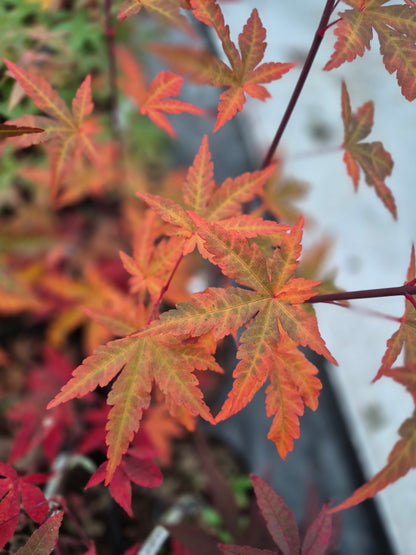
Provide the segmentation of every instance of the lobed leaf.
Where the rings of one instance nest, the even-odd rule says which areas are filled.
[[[416,53],[414,48],[416,40],[416,8],[414,4],[408,3],[404,5],[385,5],[389,0],[344,0],[352,8],[340,13],[340,18],[336,25],[335,34],[337,38],[333,54],[323,69],[330,70],[338,67],[345,62],[351,62],[358,56],[363,56],[366,49],[370,49],[374,29],[378,37],[384,65],[389,73],[395,73],[403,95],[409,101],[416,99]]]
[[[162,21],[169,25],[174,25],[179,27],[188,32],[192,33],[192,29],[187,20],[180,12],[180,8],[183,3],[179,0],[124,0],[121,5],[116,18],[123,20],[139,13],[142,7],[149,11],[153,15],[157,17]]]
[[[348,173],[353,179],[354,187],[357,191],[360,175],[360,167],[362,168],[367,185],[375,187],[376,193],[393,216],[397,220],[397,211],[394,198],[390,190],[384,182],[386,177],[392,173],[393,163],[391,156],[384,148],[381,142],[359,142],[370,134],[373,123],[374,107],[372,102],[367,102],[357,110],[356,114],[352,114],[348,92],[344,81],[342,87],[342,116],[344,124],[344,160]]]
[[[340,504],[330,510],[332,513],[352,507],[375,495],[380,491],[403,476],[407,474],[409,470],[416,467],[416,412],[412,417],[407,419],[401,426],[399,430],[399,434],[401,438],[395,445],[388,458],[387,464],[370,480],[354,492],[350,497]]]
[[[5,58],[4,61],[9,70],[29,97],[30,97],[39,109],[48,115],[53,119],[57,120],[65,124],[69,129],[74,127],[72,115],[65,103],[59,96],[57,92],[42,78],[19,67]]]
[[[195,214],[189,213],[194,222],[200,237],[204,240],[205,246],[210,255],[210,261],[219,266],[224,274],[240,283],[241,285],[249,287],[263,294],[267,295],[271,294],[267,269],[266,262],[258,246],[254,243],[250,245],[243,237],[235,232],[226,232],[221,226],[214,224],[207,225],[204,219],[199,217]]]
[[[213,165],[209,148],[207,135],[204,135],[198,152],[192,165],[189,169],[182,189],[184,201],[189,208],[198,214],[202,214],[210,202],[215,190],[215,183],[213,177]]]
[[[416,352],[414,347],[416,340],[416,310],[410,299],[405,299],[405,310],[401,320],[401,324],[399,328],[391,337],[387,342],[387,348],[382,360],[382,363],[374,380],[375,381],[382,377],[383,375],[387,375],[404,347],[404,360],[405,366],[409,369],[413,368],[416,363]],[[407,279],[406,283],[410,282],[415,279],[416,268],[415,259],[415,249],[413,245],[412,247],[409,267],[407,273]]]
[[[93,105],[91,95],[91,78],[87,76],[78,90],[72,104],[73,114],[54,89],[44,79],[17,66],[8,60],[4,60],[12,75],[40,110],[47,114],[49,118],[42,116],[24,116],[15,120],[11,120],[10,123],[21,126],[39,127],[45,129],[42,133],[15,138],[15,144],[21,148],[48,141],[52,141],[52,146],[48,146],[51,163],[51,186],[52,198],[56,200],[58,187],[72,168],[71,163],[78,157],[82,155],[99,165],[99,160],[96,148],[91,137],[97,130],[96,124],[89,120],[84,120],[92,113]]]
[[[218,368],[210,353],[202,346],[197,344],[189,346],[185,357],[182,345],[168,342],[168,337],[150,337],[149,335],[140,337],[136,334],[121,340],[113,341],[99,348],[75,370],[71,379],[47,407],[51,408],[70,399],[84,395],[99,385],[104,386],[120,372],[109,394],[107,403],[112,406],[106,427],[107,433],[106,440],[108,447],[108,464],[106,468],[106,485],[110,482],[120,462],[140,424],[143,410],[149,406],[152,383],[156,382],[163,393],[171,400],[172,404],[182,406],[192,415],[200,415],[208,421],[213,421],[209,411],[202,399],[202,393],[198,387],[196,378],[192,373],[194,369]]]
[[[207,64],[204,69],[190,62],[189,50],[182,48],[181,53],[182,59],[185,64],[185,70],[190,71],[193,79],[200,83],[206,83],[227,88],[220,96],[217,119],[213,131],[217,131],[238,112],[242,111],[245,101],[245,95],[248,94],[263,101],[270,95],[260,83],[265,83],[278,79],[295,65],[290,63],[266,63],[259,65],[263,58],[267,43],[265,41],[266,33],[256,9],[253,10],[238,38],[240,52],[231,39],[229,27],[225,24],[223,15],[220,7],[215,0],[191,0],[194,16],[207,25],[214,28],[221,42],[223,50],[231,67],[216,61],[211,57],[205,57]]]

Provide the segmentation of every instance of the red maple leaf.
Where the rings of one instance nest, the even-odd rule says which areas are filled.
[[[133,516],[131,505],[131,481],[143,487],[155,487],[161,484],[162,480],[162,475],[159,468],[152,460],[142,453],[141,449],[136,447],[128,450],[117,467],[109,483],[109,489],[110,493],[117,503],[131,516]],[[104,481],[109,473],[107,469],[109,462],[105,461],[99,467],[90,479],[85,487],[88,488],[96,485]]]
[[[327,505],[324,505],[314,522],[307,529],[301,546],[298,528],[293,514],[288,508],[284,502],[264,480],[252,474],[251,478],[257,502],[270,534],[279,552],[283,555],[323,555],[326,551],[331,537],[332,527],[332,518]],[[247,546],[242,547],[233,545],[220,544],[221,552],[227,554],[262,555],[274,555],[275,551],[257,549]]]
[[[27,380],[27,394],[18,402],[8,410],[7,415],[8,420],[20,426],[14,438],[10,455],[8,462],[12,463],[41,444],[48,460],[52,461],[60,448],[69,429],[73,431],[77,429],[78,420],[71,405],[60,407],[51,412],[46,410],[46,406],[51,397],[56,393],[69,378],[73,369],[73,365],[58,352],[50,348],[44,348],[44,363],[36,366],[30,370]]]
[[[48,504],[42,492],[34,483],[42,483],[47,479],[45,475],[41,474],[29,474],[25,476],[19,476],[11,465],[0,462],[0,475],[4,477],[0,479],[0,548],[1,550],[14,534],[19,518],[21,501],[25,511],[35,522],[40,523],[46,518],[49,509]]]

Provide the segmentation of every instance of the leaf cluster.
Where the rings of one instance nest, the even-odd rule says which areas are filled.
[[[305,218],[292,203],[307,190],[304,185],[286,178],[281,160],[217,182],[210,148],[220,130],[244,108],[247,96],[265,102],[270,96],[266,86],[296,66],[293,62],[264,62],[267,32],[257,9],[253,10],[234,42],[220,6],[215,0],[129,0],[106,4],[107,13],[92,0],[75,0],[68,2],[8,2],[0,6],[1,52],[5,63],[0,110],[8,120],[0,125],[1,184],[0,191],[0,313],[5,322],[0,331],[11,341],[0,352],[0,365],[17,369],[15,381],[2,378],[1,387],[8,397],[4,414],[13,438],[6,462],[0,463],[0,501],[1,547],[14,535],[22,508],[39,526],[19,553],[30,553],[38,543],[46,553],[54,549],[63,512],[33,484],[51,479],[28,470],[32,466],[52,469],[62,450],[90,461],[99,454],[99,462],[86,487],[104,482],[116,502],[132,516],[132,483],[152,489],[163,481],[158,464],[171,465],[172,440],[195,428],[199,417],[213,425],[241,411],[267,381],[265,414],[272,418],[269,435],[282,459],[293,449],[305,408],[317,410],[321,386],[317,369],[305,353],[306,348],[337,364],[320,334],[313,303],[337,290],[331,278],[316,279],[326,244],[303,256],[302,246]],[[409,101],[415,99],[415,7],[413,2],[390,5],[384,0],[344,0],[348,7],[336,22],[334,54],[324,68],[329,71],[364,54],[376,32],[387,71],[396,75],[403,94]],[[400,437],[384,469],[340,505],[330,510],[326,504],[301,540],[293,514],[262,479],[252,476],[257,502],[276,547],[282,553],[325,553],[331,538],[331,513],[363,501],[415,467],[415,415],[400,427]],[[341,83],[341,114],[344,131],[343,149],[345,166],[357,191],[361,173],[395,219],[398,214],[392,191],[385,183],[393,168],[393,160],[380,141],[369,141],[375,109],[370,100],[353,112],[346,82]],[[405,285],[406,307],[398,331],[390,338],[377,378],[389,377],[405,387],[415,399],[415,263],[413,251]],[[175,119],[185,112],[190,121],[211,117],[212,136],[204,135],[189,168],[170,168],[168,146],[176,136]],[[182,44],[153,44],[150,50],[170,66],[150,77],[147,60],[134,49],[133,25],[146,30],[146,14],[164,29],[178,28],[185,38]],[[237,346],[232,387],[223,406],[214,411],[206,394],[228,369],[221,367],[217,353],[227,337]],[[188,101],[183,87],[185,80],[219,89],[218,105],[211,113]],[[195,22],[208,28],[219,40],[221,55],[207,50],[195,31]],[[29,336],[39,334],[38,344],[22,357],[21,340],[13,325]],[[258,553],[256,548],[221,545],[223,553]],[[11,465],[33,457],[26,474],[20,476]],[[206,287],[193,293],[193,282],[203,274]],[[94,543],[81,535],[78,541],[93,555]],[[64,498],[57,506],[72,517]],[[404,364],[393,366],[402,350]]]

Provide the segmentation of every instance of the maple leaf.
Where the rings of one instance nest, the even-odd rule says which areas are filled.
[[[210,261],[220,267],[223,273],[243,286],[228,289],[212,288],[192,296],[190,300],[178,304],[176,309],[162,314],[159,320],[133,335],[143,337],[169,333],[196,336],[212,331],[213,337],[217,340],[248,324],[241,336],[237,357],[241,360],[234,371],[235,383],[216,421],[224,420],[243,408],[267,379],[271,379],[267,399],[267,411],[269,415],[276,413],[269,436],[274,441],[282,458],[292,446],[292,438],[298,436],[297,416],[303,412],[302,402],[316,409],[320,383],[315,376],[316,370],[297,349],[297,345],[308,346],[336,364],[320,335],[314,314],[308,312],[299,305],[316,294],[312,289],[320,282],[294,277],[301,249],[302,218],[283,240],[271,259],[265,258],[256,243],[249,244],[241,234],[224,230],[221,226],[208,223],[198,216],[188,211],[198,229],[198,233],[204,242]]]
[[[183,78],[175,73],[167,71],[160,72],[153,80],[146,91],[146,81],[143,70],[126,48],[118,47],[118,57],[121,73],[119,81],[120,87],[126,95],[130,97],[140,108],[140,113],[147,116],[157,125],[163,129],[172,136],[176,136],[174,129],[164,114],[165,113],[177,114],[185,112],[195,114],[204,114],[203,110],[190,104],[170,97],[175,97],[179,95],[183,82]]]
[[[97,265],[86,264],[83,270],[82,279],[76,279],[60,273],[52,273],[42,276],[40,286],[57,298],[55,311],[57,315],[52,321],[48,330],[48,340],[55,347],[61,347],[68,334],[78,327],[84,326],[84,343],[86,352],[91,352],[100,344],[106,341],[115,335],[124,336],[138,328],[137,324],[140,310],[136,311],[131,301],[131,296],[114,285],[105,275],[105,271]],[[117,258],[112,263],[113,268],[118,266],[122,269]]]
[[[267,181],[260,193],[262,200],[262,209],[273,215],[277,221],[292,224],[298,220],[301,211],[293,204],[307,195],[309,186],[305,183],[293,178],[284,176],[284,171],[282,160],[277,160],[275,173]]]
[[[183,342],[173,336],[165,335],[160,337],[129,337],[111,342],[100,347],[75,370],[71,379],[48,405],[49,409],[54,407],[75,397],[81,397],[98,386],[105,386],[119,374],[113,385],[107,401],[112,406],[107,426],[108,464],[106,468],[106,485],[110,482],[114,473],[140,424],[143,410],[149,407],[153,379],[166,397],[167,407],[172,411],[176,405],[184,406],[191,415],[199,415],[208,421],[213,422],[211,414],[202,399],[202,393],[197,385],[197,380],[192,372],[196,369],[222,371],[211,354],[204,346],[200,346],[197,341],[193,340]]]
[[[227,178],[218,188],[213,178],[214,170],[206,134],[202,140],[200,148],[189,169],[182,188],[184,207],[169,199],[146,193],[137,193],[162,219],[173,226],[173,233],[182,237],[187,240],[184,246],[184,254],[191,253],[196,245],[203,256],[207,258],[203,243],[198,237],[198,229],[191,216],[187,212],[186,208],[207,220],[220,223],[224,229],[237,231],[249,239],[262,235],[273,235],[279,238],[288,230],[289,226],[243,214],[243,203],[250,202],[261,189],[266,181],[274,171],[274,167],[270,166],[262,170],[245,173],[235,178]]]
[[[95,146],[100,153],[100,164],[99,171],[97,171],[97,165],[89,161],[76,156],[71,165],[71,172],[63,175],[55,194],[54,201],[54,207],[59,208],[66,206],[77,204],[85,198],[102,196],[104,191],[113,187],[114,183],[121,179],[120,174],[121,173],[116,161],[116,146],[114,143],[97,141]],[[26,165],[19,168],[19,175],[33,183],[37,186],[42,185],[49,186],[50,178],[50,169],[45,166]]]
[[[364,173],[366,183],[375,188],[376,193],[393,216],[397,220],[397,211],[395,201],[390,189],[384,183],[385,177],[391,174],[393,163],[391,156],[384,148],[381,142],[360,142],[370,134],[373,125],[374,105],[372,101],[367,102],[357,109],[356,115],[352,113],[349,96],[345,83],[342,82],[342,117],[344,124],[344,160],[347,170],[353,181],[355,190],[358,189],[360,174],[360,165]]]
[[[55,547],[58,538],[59,530],[64,515],[63,511],[59,511],[46,520],[31,536],[25,545],[20,548],[16,553],[16,555],[31,555],[36,554],[49,555]]]
[[[134,234],[133,247],[133,258],[120,251],[120,256],[125,269],[132,275],[130,282],[130,289],[132,293],[144,294],[147,290],[154,302],[159,296],[163,286],[167,283],[169,277],[175,265],[183,250],[183,245],[184,241],[182,238],[160,239],[161,231],[160,227],[155,223],[156,214],[149,210],[145,215],[140,227],[140,233]]]
[[[173,418],[167,408],[165,403],[160,402],[151,405],[144,415],[143,428],[152,444],[157,452],[158,461],[163,465],[169,465],[172,461],[172,450],[173,438],[181,438],[184,434],[184,429],[179,423],[177,418]]]
[[[223,50],[229,62],[231,67],[214,57],[209,58],[211,64],[202,71],[208,78],[207,83],[219,87],[226,87],[225,91],[220,95],[217,120],[213,131],[215,132],[234,116],[238,111],[242,111],[246,94],[263,101],[270,96],[267,90],[261,83],[267,83],[279,79],[295,65],[291,63],[280,63],[272,62],[259,65],[263,58],[267,43],[265,42],[266,32],[259,17],[257,9],[253,10],[238,38],[239,50],[231,39],[229,27],[225,25],[222,12],[215,0],[191,0],[194,16],[207,25],[214,28],[221,42]]]
[[[56,192],[56,188],[70,168],[73,160],[82,153],[93,162],[99,163],[98,155],[90,136],[96,129],[96,125],[86,118],[91,114],[93,107],[91,96],[91,79],[88,75],[79,88],[72,103],[72,113],[54,89],[43,78],[21,68],[5,59],[5,63],[12,75],[39,109],[49,116],[23,116],[8,123],[43,128],[43,133],[26,135],[14,140],[15,144],[21,148],[53,140],[50,152],[52,166],[51,189],[53,198]]]
[[[0,461],[0,476],[4,476],[0,480],[0,548],[1,550],[13,535],[19,519],[20,509],[20,499],[26,513],[36,522],[40,523],[46,518],[48,511],[48,504],[42,492],[34,483],[44,482],[46,478],[41,474],[29,474],[25,476],[19,477],[13,467]]]
[[[388,376],[393,365],[402,350],[404,350],[404,367],[402,372],[406,372],[406,368],[412,370],[416,365],[416,309],[413,303],[410,299],[405,299],[405,310],[401,319],[401,323],[400,327],[387,342],[387,349],[383,357],[381,366],[374,380],[375,381],[379,379],[384,375]],[[411,252],[410,264],[407,273],[407,278],[405,283],[413,282],[416,276],[415,255],[415,249],[413,245]],[[394,369],[395,375],[399,375],[397,369]]]
[[[133,15],[137,14],[144,8],[164,22],[170,25],[174,25],[193,35],[194,34],[193,30],[188,21],[180,12],[180,8],[189,8],[183,0],[125,0],[121,5],[118,13],[117,18],[123,20]]]
[[[44,348],[44,359],[43,363],[30,369],[27,380],[26,386],[28,393],[7,411],[7,417],[9,421],[20,425],[19,429],[14,438],[8,462],[13,463],[38,445],[42,445],[49,463],[54,459],[63,442],[66,430],[70,429],[74,432],[77,428],[77,419],[70,405],[60,407],[51,412],[46,412],[46,406],[52,395],[56,394],[62,386],[69,378],[73,369],[72,364],[59,353],[50,348]]]
[[[331,512],[337,512],[354,506],[371,497],[395,481],[407,474],[409,470],[416,467],[416,410],[411,417],[404,421],[399,430],[400,439],[395,445],[388,457],[386,465],[372,478],[366,483],[355,491],[349,498],[337,506],[331,509]],[[413,384],[415,380],[415,369],[413,369]]]
[[[40,299],[38,299],[24,275],[18,272],[14,273],[0,260],[0,314],[7,314],[5,315],[16,314],[25,311],[41,311],[43,307]],[[8,236],[9,242],[11,239],[10,234]]]
[[[406,299],[406,305],[400,328],[387,342],[387,350],[383,357],[382,364],[374,381],[384,376],[392,378],[398,383],[405,386],[412,397],[416,408],[416,351],[415,347],[416,333],[416,308],[410,300]],[[400,437],[388,457],[386,465],[372,478],[366,483],[355,491],[349,498],[331,510],[335,512],[351,507],[373,496],[381,490],[405,475],[411,469],[416,467],[416,409],[412,416],[403,422],[398,432]],[[412,246],[411,258],[407,276],[407,283],[414,281],[416,276],[415,257],[415,250]],[[403,348],[404,350],[404,366],[391,368]]]
[[[131,504],[131,481],[143,487],[156,487],[160,485],[162,481],[162,474],[156,464],[149,458],[141,452],[140,448],[129,449],[123,457],[121,463],[117,466],[109,484],[109,490],[111,495],[115,500],[127,513],[131,518],[133,515]],[[106,479],[108,463],[110,462],[106,461],[101,464],[85,486],[87,488],[97,485]]]
[[[397,80],[406,99],[410,101],[416,98],[416,10],[415,5],[408,5],[399,4],[384,6],[389,0],[344,0],[352,9],[341,12],[335,31],[337,38],[332,56],[323,69],[330,70],[340,66],[343,62],[351,62],[358,56],[363,56],[366,49],[370,50],[370,43],[373,37],[373,28],[377,34],[380,45],[380,52],[383,57],[383,62],[389,74],[396,73]]]
[[[305,555],[324,555],[329,544],[332,530],[332,516],[325,504],[317,517],[307,530],[302,545],[300,544],[299,531],[293,514],[288,508],[284,502],[264,480],[255,475],[250,475],[256,497],[257,502],[270,534],[279,552],[283,555],[292,555],[296,554]],[[242,547],[220,544],[221,552],[227,554],[243,554],[247,555],[274,554],[276,551],[262,550],[246,546]]]

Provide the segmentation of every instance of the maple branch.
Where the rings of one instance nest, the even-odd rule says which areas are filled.
[[[262,169],[270,165],[271,161],[296,104],[308,75],[328,25],[329,19],[335,7],[338,2],[335,0],[327,0],[324,10],[312,43],[311,47],[300,75],[285,112],[268,152],[265,157],[262,163]]]
[[[330,148],[314,149],[312,150],[295,152],[284,156],[285,161],[289,160],[293,160],[306,158],[311,157],[315,157],[341,151],[343,147],[340,144],[339,146],[329,147]]]
[[[409,301],[412,297],[412,304],[414,301],[412,295],[416,295],[416,286],[410,282],[398,287],[382,288],[377,289],[361,290],[349,292],[342,292],[317,295],[305,301],[306,303],[329,302],[345,300],[381,297],[398,296],[404,295]]]
[[[111,116],[111,126],[113,135],[121,145],[121,136],[118,115],[117,84],[116,69],[116,61],[114,41],[114,28],[112,27],[111,10],[111,0],[105,0],[105,31],[109,69],[110,98]]]
[[[79,522],[77,518],[72,511],[68,506],[66,501],[61,495],[57,501],[59,502],[63,509],[66,515],[69,519],[76,530],[83,544],[88,548],[90,548],[91,544],[89,539]]]

